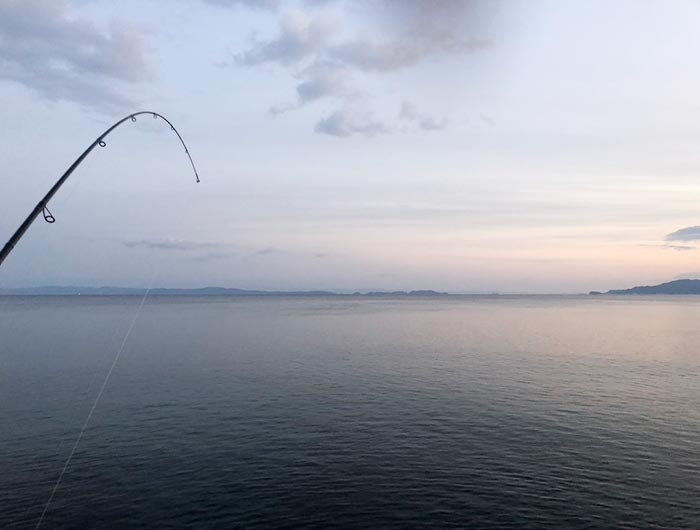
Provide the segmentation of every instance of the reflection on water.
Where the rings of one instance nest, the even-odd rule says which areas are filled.
[[[700,518],[700,298],[468,297],[432,299],[298,298],[149,298],[43,523],[45,528],[114,527],[396,527],[696,527]],[[0,299],[0,462],[0,528],[34,526],[135,312],[139,298],[22,298]]]

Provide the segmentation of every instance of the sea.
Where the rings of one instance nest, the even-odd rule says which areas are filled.
[[[700,297],[575,296],[332,297],[10,296],[0,298],[0,529],[173,528],[365,528],[369,529],[510,528],[700,528]]]

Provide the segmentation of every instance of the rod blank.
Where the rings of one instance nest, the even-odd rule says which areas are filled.
[[[0,251],[0,266],[38,216],[43,213],[45,220],[51,224],[56,220],[47,207],[49,202],[73,172],[96,146],[105,147],[107,143],[103,140],[115,129],[127,120],[135,122],[138,115],[150,114],[155,119],[160,118],[166,122],[177,136],[185,151],[195,176],[196,182],[200,183],[200,179],[194,162],[182,137],[172,123],[164,116],[158,113],[150,111],[141,111],[126,116],[115,123],[94,140],[92,144],[80,155],[37,204],[31,212]]]

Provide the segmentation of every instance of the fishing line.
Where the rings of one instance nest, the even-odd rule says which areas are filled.
[[[84,422],[76,440],[62,469],[38,521],[35,527],[35,530],[39,529],[48,510],[58,488],[72,459],[87,428],[93,414],[100,400],[113,371],[123,351],[148,296],[153,284],[154,275],[141,300],[139,305],[116,354],[90,410]]]
[[[20,527],[28,527],[26,524],[34,518],[28,516],[33,507],[31,503],[27,503],[27,507],[22,518],[15,521],[15,526]],[[87,401],[98,377],[98,371],[94,370],[87,387],[84,391],[84,395],[81,404]],[[122,326],[121,322],[113,331],[104,351],[111,351],[116,341]],[[64,447],[71,437],[69,432],[62,437],[56,452],[58,458],[63,452]],[[76,408],[71,414],[68,424],[72,427],[78,419],[80,410]],[[53,355],[56,346],[53,343],[48,355],[49,357]],[[101,360],[108,361],[106,354]]]

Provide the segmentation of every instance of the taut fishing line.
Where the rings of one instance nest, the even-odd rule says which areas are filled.
[[[35,527],[35,530],[39,529],[69,465],[75,453],[86,430],[94,412],[110,379],[112,373],[122,353],[136,323],[144,306],[146,300],[152,288],[155,275],[154,274],[146,290],[143,295],[127,330],[118,349],[92,405],[61,471],[40,516]]]
[[[34,517],[29,518],[29,513],[33,508],[32,504],[28,504],[23,517],[15,522],[15,526],[20,527],[30,527],[26,524]],[[115,329],[108,342],[105,351],[112,351],[112,347],[117,345],[117,337],[122,326],[120,323]],[[84,402],[88,399],[92,389],[98,377],[98,371],[95,370],[84,392]],[[58,458],[63,452],[64,446],[69,440],[69,433],[62,437],[56,452]],[[71,414],[68,425],[72,427],[76,422],[80,411],[76,409]],[[56,348],[53,343],[48,355],[51,356]],[[103,360],[110,362],[105,355]]]

